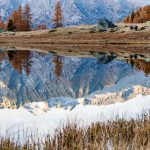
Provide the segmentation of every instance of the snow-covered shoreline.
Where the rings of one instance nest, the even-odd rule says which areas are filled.
[[[48,134],[52,135],[55,131],[57,129],[63,127],[66,123],[70,122],[74,122],[78,123],[79,126],[86,126],[91,125],[91,123],[110,121],[114,121],[117,119],[123,119],[127,120],[134,119],[138,119],[143,117],[143,114],[149,114],[150,110],[150,95],[146,96],[138,95],[137,97],[122,103],[117,103],[109,105],[93,106],[95,105],[82,105],[80,104],[75,106],[75,108],[71,110],[67,109],[59,108],[49,108],[46,112],[45,109],[41,109],[41,108],[45,108],[45,106],[44,102],[37,103],[33,103],[35,106],[35,104],[39,106],[37,109],[31,111],[31,110],[23,108],[15,109],[14,110],[10,109],[0,109],[0,130],[1,136],[5,136],[6,133],[11,136],[17,138],[18,134],[18,132],[23,139],[20,140],[24,140],[27,138],[22,134],[26,133],[26,137],[32,134],[35,134],[41,137],[42,137]]]

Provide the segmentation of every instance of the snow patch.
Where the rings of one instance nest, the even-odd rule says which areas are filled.
[[[143,95],[150,95],[150,88],[137,85],[138,86],[132,86],[128,88],[115,92],[115,89],[111,90],[113,88],[106,88],[105,90],[99,91],[96,92],[85,98],[79,99],[79,101],[81,104],[85,104],[100,105],[105,105],[112,104],[118,102],[123,102],[136,97],[136,96],[140,94]]]
[[[69,119],[70,122],[74,122],[76,120],[79,126],[86,126],[91,125],[91,123],[99,122],[114,121],[117,119],[123,119],[127,120],[134,119],[138,119],[143,117],[143,114],[149,114],[150,110],[150,95],[146,96],[138,95],[137,97],[128,101],[122,103],[118,103],[109,105],[96,106],[92,105],[77,105],[74,109],[70,110],[66,110],[61,108],[52,108],[47,111],[47,104],[43,103],[36,103],[28,105],[28,109],[30,108],[35,110],[37,109],[39,113],[39,107],[42,112],[44,108],[44,111],[46,106],[46,112],[41,114],[35,115],[31,113],[29,113],[27,109],[22,108],[13,110],[9,109],[1,109],[0,112],[0,116],[5,116],[0,119],[1,136],[4,136],[7,131],[9,131],[9,133],[14,139],[14,133],[18,133],[18,127],[19,129],[20,137],[22,137],[24,141],[25,140],[24,133],[26,133],[30,135],[31,133],[36,134],[36,139],[37,137],[37,130],[38,132],[38,136],[41,137],[46,136],[44,135],[49,134],[53,135],[54,131],[59,127],[61,127],[65,124],[66,124]],[[31,132],[28,131],[31,130]],[[15,135],[18,136],[18,134]],[[28,137],[27,135],[26,138]]]
[[[49,100],[48,104],[51,109],[53,107],[58,108],[62,108],[72,110],[75,106],[79,104],[77,99],[67,98],[63,97],[59,97],[57,98],[53,98]]]
[[[0,80],[0,89],[7,88],[7,87],[4,83],[4,82]]]
[[[43,113],[48,111],[49,107],[48,109],[48,103],[44,102],[32,102],[34,103],[25,104],[24,107],[26,109],[30,112],[36,115]]]

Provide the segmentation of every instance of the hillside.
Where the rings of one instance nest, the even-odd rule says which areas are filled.
[[[150,21],[150,5],[148,5],[143,7],[142,7],[138,9],[138,10],[133,12],[124,19],[124,23],[144,23],[148,21]]]
[[[64,23],[65,26],[71,25],[84,24],[95,24],[99,18],[106,17],[111,20],[115,21],[122,20],[123,18],[129,14],[138,7],[146,4],[150,4],[148,1],[136,2],[133,0],[89,0],[91,1],[83,0],[61,0],[63,13]],[[33,15],[34,25],[35,26],[40,23],[44,23],[49,26],[53,25],[52,24],[53,11],[55,4],[57,0],[28,0],[0,0],[0,12],[4,20],[11,14],[13,10],[18,8],[19,4],[20,5],[24,6],[27,2],[31,6]]]

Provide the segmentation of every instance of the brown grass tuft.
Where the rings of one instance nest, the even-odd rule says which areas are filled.
[[[126,121],[124,120],[119,120],[114,122],[100,123],[100,122],[93,124],[90,126],[86,128],[81,128],[76,125],[78,124],[72,124],[70,123],[65,126],[61,129],[56,130],[55,134],[52,138],[49,134],[43,139],[45,140],[40,140],[29,142],[29,141],[23,145],[19,145],[18,142],[14,142],[14,141],[10,139],[0,138],[0,150],[33,150],[37,149],[52,150],[87,150],[108,149],[110,148],[114,150],[125,150],[130,149],[134,150],[141,149],[148,150],[150,147],[150,121],[149,117],[144,119],[135,121],[135,120]]]

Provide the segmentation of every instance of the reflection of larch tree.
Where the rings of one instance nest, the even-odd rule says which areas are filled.
[[[128,58],[127,63],[131,64],[132,67],[139,70],[144,72],[146,75],[150,74],[150,62],[146,62],[145,60],[139,59],[129,59]]]
[[[59,56],[54,56],[53,62],[55,65],[55,70],[54,71],[57,78],[59,78],[61,75],[63,65],[62,58]]]
[[[23,57],[22,60],[22,68],[24,68],[27,74],[28,75],[29,75],[31,66],[31,58],[30,51],[23,51],[22,56]]]
[[[24,68],[27,74],[28,76],[30,72],[31,63],[30,58],[30,52],[28,51],[8,51],[7,54],[9,58],[10,63],[13,65],[14,69],[19,71],[19,73],[22,73],[22,71]]]

